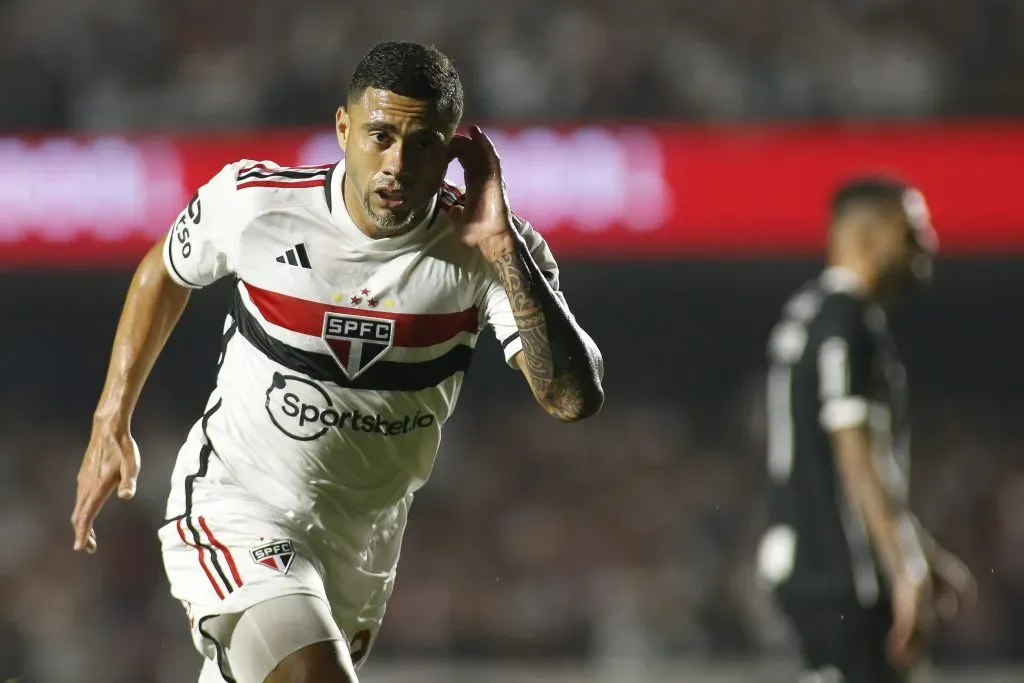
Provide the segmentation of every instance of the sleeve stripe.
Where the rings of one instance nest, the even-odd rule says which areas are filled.
[[[298,180],[305,179],[309,179],[329,173],[329,168],[325,167],[307,170],[295,168],[269,168],[261,164],[242,170],[236,177],[237,181],[241,181],[249,179],[268,179],[276,177],[294,179]]]
[[[190,288],[199,289],[201,286],[190,281],[184,277],[178,269],[174,261],[172,245],[174,237],[174,227],[173,225],[166,239],[166,262],[170,267],[170,271],[173,277],[181,284]]]
[[[514,361],[516,356],[523,352],[522,340],[517,333],[509,342],[507,346],[504,346],[503,353],[507,364],[512,368],[517,369],[517,365]]]
[[[511,335],[501,342],[503,349],[507,349],[510,344],[511,344],[520,338],[518,331]]]
[[[823,406],[819,417],[821,425],[827,430],[832,432],[859,427],[866,425],[869,421],[870,414],[868,402],[864,399],[855,397],[830,399]]]

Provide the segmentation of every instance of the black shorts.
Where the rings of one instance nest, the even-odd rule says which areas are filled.
[[[808,674],[815,673],[819,676],[810,680],[840,683],[906,683],[909,679],[908,673],[896,670],[889,661],[886,641],[892,622],[891,609],[886,602],[867,609],[852,600],[823,600],[786,596],[780,598],[780,602],[798,638],[804,666]]]

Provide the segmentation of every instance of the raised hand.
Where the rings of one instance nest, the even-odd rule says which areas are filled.
[[[486,249],[488,240],[507,236],[514,230],[498,155],[491,141],[478,126],[470,126],[469,136],[457,135],[451,141],[450,154],[459,161],[465,171],[466,195],[463,206],[456,205],[449,211],[463,242],[470,246]]]

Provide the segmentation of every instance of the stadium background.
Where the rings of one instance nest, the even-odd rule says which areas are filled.
[[[236,157],[271,158],[283,163],[330,160],[332,114],[356,59],[377,39],[431,40],[454,56],[465,77],[468,121],[486,121],[499,140],[517,210],[547,234],[563,264],[567,298],[607,357],[607,406],[600,416],[581,425],[559,426],[541,413],[485,335],[430,484],[417,498],[394,600],[364,677],[368,681],[447,680],[792,681],[791,647],[785,628],[754,580],[752,558],[764,512],[762,387],[764,339],[787,293],[816,271],[828,189],[842,174],[868,167],[896,170],[919,183],[931,199],[944,250],[934,291],[893,315],[915,391],[915,509],[942,542],[965,557],[980,581],[980,604],[939,634],[935,654],[941,680],[998,683],[1024,680],[1024,403],[1022,367],[1024,291],[1024,120],[1024,4],[1016,0],[764,0],[417,2],[397,0],[372,9],[352,2],[241,0],[14,0],[0,5],[0,256],[0,677],[43,683],[177,683],[194,679],[197,668],[181,608],[168,597],[155,539],[174,455],[212,384],[226,289],[221,284],[194,298],[148,386],[133,426],[144,456],[139,495],[134,505],[112,502],[98,525],[101,552],[91,559],[72,555],[69,519],[77,470],[132,263],[206,177]]]

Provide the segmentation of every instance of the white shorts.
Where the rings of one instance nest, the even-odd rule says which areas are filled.
[[[173,596],[184,604],[196,648],[207,660],[200,681],[232,680],[223,655],[224,644],[208,628],[218,616],[240,615],[249,607],[274,598],[291,595],[310,595],[321,599],[329,606],[333,619],[348,643],[352,661],[356,669],[363,663],[376,638],[392,590],[401,535],[376,543],[372,553],[339,553],[324,530],[303,528],[284,514],[262,504],[239,490],[219,487],[215,496],[209,488],[188,507],[188,514],[169,521],[159,531],[165,568]],[[401,515],[407,514],[407,502],[401,503]]]

